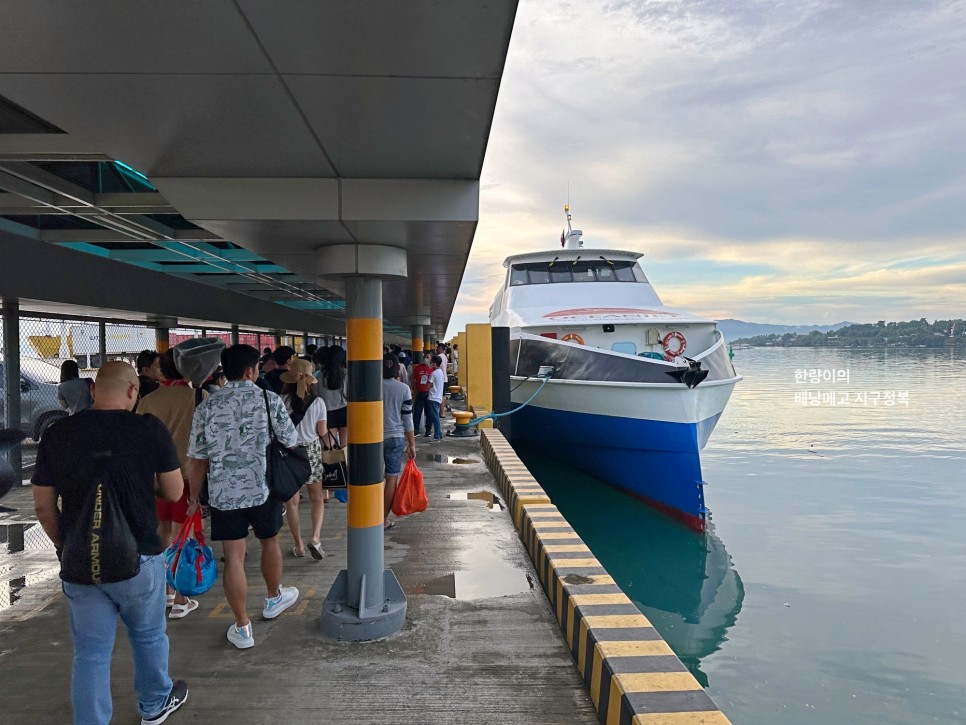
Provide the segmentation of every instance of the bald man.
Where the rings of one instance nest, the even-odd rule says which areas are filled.
[[[109,362],[99,369],[93,390],[94,406],[60,421],[47,430],[39,447],[32,481],[36,515],[62,558],[61,576],[69,610],[69,620],[74,646],[71,693],[75,723],[108,725],[112,716],[110,669],[118,615],[127,627],[135,664],[135,686],[142,725],[160,724],[187,700],[187,686],[183,680],[172,681],[168,673],[169,645],[165,630],[165,571],[154,500],[155,494],[174,502],[182,495],[183,483],[178,457],[169,432],[155,416],[133,414],[140,385],[136,371],[124,362]],[[138,556],[133,575],[109,575],[128,566],[110,546],[109,536],[104,535],[97,565],[91,552],[78,550],[97,540],[97,531],[109,531],[105,520],[113,515],[111,505],[101,505],[98,482],[106,498],[118,504],[136,543]],[[72,563],[91,560],[87,569]]]

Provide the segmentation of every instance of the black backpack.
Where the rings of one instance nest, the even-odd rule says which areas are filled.
[[[124,581],[137,575],[140,570],[140,556],[136,539],[120,506],[117,493],[108,475],[113,459],[111,450],[92,451],[89,468],[90,472],[89,483],[79,514],[70,530],[65,533],[61,558],[61,579],[76,584],[95,585]]]

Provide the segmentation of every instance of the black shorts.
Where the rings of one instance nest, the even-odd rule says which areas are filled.
[[[347,427],[347,406],[335,410],[327,411],[327,427],[330,429]]]
[[[258,506],[247,508],[231,510],[221,510],[214,507],[210,507],[211,517],[211,539],[217,541],[241,540],[246,538],[250,527],[258,539],[269,539],[277,535],[282,526],[283,503],[279,501],[269,498],[266,502]]]

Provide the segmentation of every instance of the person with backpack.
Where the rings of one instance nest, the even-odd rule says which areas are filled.
[[[116,361],[102,365],[95,380],[93,408],[81,411],[52,426],[41,439],[32,481],[36,516],[57,549],[74,645],[71,691],[75,725],[109,725],[113,712],[110,673],[118,616],[127,627],[136,671],[135,688],[142,725],[160,724],[187,700],[188,688],[184,680],[171,681],[168,670],[169,644],[165,629],[164,562],[154,501],[156,488],[167,501],[176,501],[183,495],[183,479],[175,446],[167,429],[155,416],[133,414],[140,388],[137,372],[127,363]]]
[[[325,474],[322,456],[322,440],[327,436],[326,407],[322,398],[317,395],[313,364],[303,359],[295,359],[279,379],[283,382],[282,397],[297,433],[297,445],[307,447],[311,466],[311,477],[306,484],[311,507],[312,535],[307,548],[314,559],[321,560],[326,555],[321,545],[321,532],[324,515],[324,489],[322,483]],[[286,504],[286,518],[295,543],[291,554],[296,557],[304,557],[306,547],[301,535],[301,524],[299,515],[300,493],[296,493]]]
[[[422,358],[422,362],[413,365],[411,384],[413,395],[413,415],[414,431],[418,433],[423,414],[427,409],[429,402],[429,385],[432,372],[430,353],[425,353]],[[427,411],[425,427],[425,437],[431,437],[431,420]]]

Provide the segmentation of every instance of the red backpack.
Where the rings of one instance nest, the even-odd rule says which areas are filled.
[[[413,380],[417,391],[421,393],[429,393],[429,382],[432,371],[431,367],[423,363],[420,363],[413,366]]]

